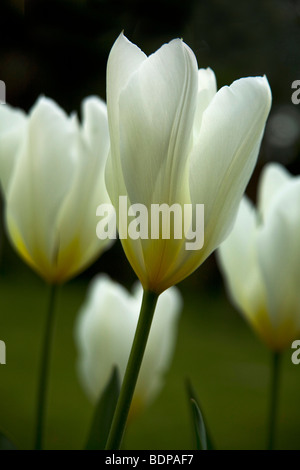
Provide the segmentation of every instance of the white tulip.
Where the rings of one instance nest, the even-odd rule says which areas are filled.
[[[113,46],[109,56],[107,74],[107,97],[108,115],[111,143],[111,153],[107,162],[106,177],[108,191],[119,218],[119,233],[127,233],[127,219],[118,213],[120,196],[126,196],[129,204],[143,204],[150,210],[151,204],[192,204],[195,216],[196,204],[204,204],[204,245],[202,249],[190,251],[186,250],[186,238],[178,239],[174,236],[169,239],[138,238],[134,240],[128,237],[121,240],[126,254],[144,288],[159,293],[182,280],[194,271],[227,236],[235,218],[238,206],[255,165],[266,121],[271,105],[271,93],[266,77],[250,77],[237,80],[229,87],[224,87],[217,92],[215,75],[211,69],[198,69],[196,59],[190,48],[180,39],[173,40],[148,57],[121,34]]]
[[[231,233],[224,243],[219,247],[218,256],[231,299],[269,348],[275,351],[280,351],[291,346],[292,341],[300,336],[300,244],[300,177],[292,177],[280,164],[267,164],[259,181],[257,210],[246,196],[242,200],[234,227]]]
[[[89,289],[87,298],[80,311],[76,326],[76,341],[79,353],[78,366],[80,380],[84,389],[92,401],[96,401],[106,385],[114,366],[118,367],[121,381],[123,379],[136,328],[142,301],[142,286],[138,283],[131,294],[122,286],[112,281],[106,275],[100,275],[93,280]],[[174,286],[162,294],[158,301],[133,400],[131,413],[135,413],[155,398],[162,387],[164,377],[170,365],[174,350],[176,338],[178,317],[182,306],[182,301],[178,290]]]
[[[109,148],[109,138],[106,106],[104,102],[95,97],[88,98],[83,102],[82,111],[83,118],[81,126],[75,114],[70,117],[52,100],[42,97],[35,104],[28,115],[7,105],[0,106],[0,178],[6,202],[6,220],[8,233],[15,248],[27,263],[49,282],[58,283],[70,278],[89,265],[109,245],[110,240],[100,241],[96,235],[96,209],[99,204],[109,202],[104,179],[104,170]]]

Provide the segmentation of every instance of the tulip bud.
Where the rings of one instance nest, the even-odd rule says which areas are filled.
[[[137,324],[142,298],[142,286],[138,283],[131,294],[122,286],[110,280],[107,276],[101,275],[94,279],[89,289],[87,298],[80,311],[76,327],[76,341],[79,352],[78,366],[79,376],[83,387],[92,401],[96,402],[100,394],[103,390],[110,376],[113,367],[117,365],[122,380],[125,372]],[[165,374],[170,365],[174,350],[176,338],[178,317],[182,306],[182,301],[178,290],[174,287],[165,292],[159,297],[135,392],[131,412],[135,413],[153,400],[162,387]]]

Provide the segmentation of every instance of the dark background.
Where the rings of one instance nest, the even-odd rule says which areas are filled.
[[[273,104],[257,165],[247,189],[248,196],[255,200],[258,177],[266,161],[280,161],[294,174],[300,174],[300,107],[291,103],[292,82],[300,78],[300,0],[226,1],[168,0],[52,0],[0,1],[0,79],[6,83],[6,102],[29,111],[40,94],[51,97],[69,113],[75,110],[80,114],[80,103],[86,96],[96,94],[105,99],[106,65],[109,52],[115,40],[122,30],[128,38],[148,54],[175,37],[181,37],[194,50],[200,67],[211,67],[215,72],[219,88],[241,77],[266,74],[273,92]],[[263,448],[267,404],[266,391],[268,384],[268,352],[251,333],[244,321],[229,304],[213,255],[199,269],[179,286],[185,297],[185,308],[174,365],[163,398],[133,427],[128,446],[157,449],[164,445],[168,448],[188,448],[187,438],[180,443],[182,422],[188,427],[183,389],[176,380],[191,373],[221,448]],[[3,379],[0,392],[2,421],[6,430],[17,437],[20,447],[30,448],[36,372],[43,316],[36,305],[45,305],[46,291],[41,281],[20,261],[4,235],[0,237],[0,338],[7,342],[12,365],[0,366]],[[77,383],[73,364],[76,353],[73,342],[72,329],[78,308],[84,298],[88,281],[97,272],[106,272],[123,284],[131,287],[135,276],[118,242],[91,267],[66,286],[61,302],[65,320],[60,320],[53,362],[53,403],[49,425],[48,448],[77,448],[87,427],[92,410]],[[281,432],[278,445],[284,448],[300,448],[297,432],[300,420],[298,409],[299,373],[286,356],[285,369],[286,381],[284,386],[280,419]],[[160,420],[165,410],[170,414]],[[174,435],[168,435],[173,427]]]

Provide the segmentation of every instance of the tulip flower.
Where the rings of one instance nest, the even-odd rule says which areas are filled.
[[[274,445],[281,352],[292,345],[292,341],[300,337],[300,301],[299,297],[300,279],[300,257],[299,244],[300,222],[300,177],[293,177],[280,164],[267,164],[259,181],[257,209],[245,195],[241,202],[236,222],[230,235],[219,248],[218,257],[231,299],[263,341],[272,351],[268,445],[268,449],[273,449]]]
[[[41,97],[28,114],[5,105],[0,106],[0,179],[5,198],[6,223],[8,234],[16,250],[33,269],[51,285],[41,358],[37,397],[37,408],[35,448],[42,449],[49,361],[56,292],[56,284],[64,282],[86,268],[111,243],[110,239],[100,240],[96,235],[96,210],[99,204],[105,204],[109,202],[104,179],[104,170],[109,148],[109,139],[106,106],[100,99],[92,97],[83,101],[82,112],[83,117],[81,126],[75,114],[69,117],[53,100]]]
[[[123,286],[110,280],[107,276],[99,275],[92,282],[88,292],[87,298],[80,311],[76,326],[76,341],[79,353],[78,364],[79,377],[83,387],[91,400],[95,403],[108,382],[112,369],[116,364],[122,381],[124,375],[137,324],[142,298],[142,288],[140,284],[136,285],[131,295]],[[136,413],[155,399],[163,384],[164,377],[170,365],[174,350],[177,330],[177,324],[182,303],[179,291],[174,287],[165,292],[158,301],[152,327],[146,349],[131,408],[131,415]]]
[[[120,448],[128,411],[158,296],[169,287],[176,284],[191,274],[228,235],[233,223],[244,191],[255,165],[266,121],[271,105],[271,93],[266,77],[250,77],[238,80],[229,87],[224,87],[217,91],[215,75],[211,69],[198,69],[196,58],[190,48],[180,39],[173,40],[148,57],[121,34],[114,44],[109,56],[107,68],[107,105],[110,136],[110,153],[106,166],[106,182],[109,195],[116,211],[119,235],[126,255],[144,289],[143,303],[134,342],[106,446],[108,450]],[[204,205],[204,223],[198,224],[198,215],[202,219]],[[136,219],[128,222],[132,216]]]
[[[266,121],[271,105],[271,93],[266,77],[250,77],[237,80],[229,87],[224,87],[217,91],[215,75],[211,69],[198,69],[196,59],[190,48],[180,39],[173,40],[148,57],[121,34],[113,46],[109,56],[107,74],[107,101],[111,148],[106,169],[106,179],[108,191],[118,215],[120,239],[127,257],[145,289],[159,293],[182,280],[194,271],[226,237],[230,231],[237,212],[238,206],[255,165]],[[119,213],[120,198],[125,196],[134,216],[136,204],[142,204],[150,210],[153,205],[167,205],[170,209],[175,203],[183,209],[189,204],[192,208],[187,218],[190,229],[183,237],[177,238],[171,228],[169,240],[163,236],[165,225],[161,228],[158,237],[129,237],[128,232],[128,219],[123,210]],[[186,243],[197,215],[197,204],[204,204],[204,244],[201,249],[187,250]],[[143,225],[153,225],[149,217]]]
[[[231,233],[224,243],[219,247],[218,256],[220,266],[227,284],[229,294],[234,304],[241,312],[267,346],[272,350],[279,352],[291,346],[292,341],[300,336],[300,301],[299,297],[300,281],[300,256],[299,245],[300,223],[300,177],[292,177],[285,168],[278,164],[267,164],[259,181],[257,210],[246,196],[242,200],[234,227]]]
[[[61,283],[72,277],[92,263],[101,252],[108,247],[110,240],[99,240],[96,235],[96,209],[99,204],[109,202],[104,180],[104,170],[109,148],[109,139],[106,106],[101,100],[95,97],[87,98],[83,103],[82,111],[83,119],[80,125],[75,114],[70,117],[52,100],[42,97],[36,103],[27,116],[21,111],[6,105],[0,106],[0,176],[6,202],[6,223],[9,236],[15,249],[29,265],[50,283]]]

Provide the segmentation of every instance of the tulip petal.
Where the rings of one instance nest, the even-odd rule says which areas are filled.
[[[57,261],[57,278],[64,278],[72,276],[88,264],[113,242],[109,239],[103,240],[98,239],[95,232],[96,220],[96,210],[99,204],[106,204],[110,203],[104,180],[104,171],[109,149],[109,138],[106,107],[105,103],[97,98],[89,98],[83,102],[83,126],[82,133],[75,116],[74,125],[76,129],[76,134],[74,149],[78,162],[72,185],[58,215],[59,239],[59,249]]]
[[[132,74],[148,57],[136,46],[132,43],[121,33],[115,42],[110,52],[107,65],[107,102],[110,138],[111,152],[113,158],[109,157],[106,167],[106,183],[110,198],[117,212],[118,210],[119,195],[125,195],[126,191],[122,173],[120,154],[119,107],[119,99],[121,91],[123,90]]]
[[[89,151],[92,155],[86,165],[88,172],[91,178],[86,177],[84,185],[86,189],[86,202],[84,206],[83,230],[81,232],[82,246],[85,251],[85,255],[82,261],[83,265],[90,262],[90,260],[109,247],[113,241],[108,239],[104,240],[100,240],[95,237],[90,237],[95,230],[95,216],[96,208],[101,204],[110,204],[110,199],[106,188],[105,179],[105,167],[109,152],[110,142],[107,115],[107,108],[105,102],[97,98],[89,98],[83,102],[83,130],[87,140]],[[114,212],[112,208],[110,215],[112,216]]]
[[[189,203],[188,173],[186,169],[187,158],[192,139],[192,131],[198,88],[198,71],[194,53],[179,39],[164,45],[155,53],[142,62],[130,77],[119,98],[119,119],[113,123],[117,130],[112,129],[112,111],[108,100],[111,141],[111,157],[108,162],[106,173],[109,194],[119,214],[118,199],[119,195],[127,195],[129,204],[140,203],[150,208],[152,203]],[[146,272],[150,261],[153,266],[153,278],[159,278],[165,266],[169,266],[173,261],[182,244],[182,240],[172,243],[168,240],[158,241],[152,243],[147,240],[134,240],[129,239],[121,241],[127,256],[145,287],[154,288],[153,284],[143,282],[148,276]],[[119,142],[114,141],[119,131]],[[119,224],[119,232],[123,231]]]
[[[300,179],[297,178],[285,186],[274,204],[270,208],[265,219],[264,224],[259,227],[257,243],[258,243],[258,258],[267,292],[267,306],[274,331],[273,333],[276,349],[287,348],[300,332],[300,299],[299,295],[300,283],[300,268],[299,257],[295,255],[299,252],[300,214]]]
[[[232,227],[242,195],[251,176],[258,154],[266,119],[270,109],[271,97],[269,85],[265,77],[239,79],[229,87],[223,87],[215,96],[203,114],[202,123],[198,141],[191,154],[190,179],[191,198],[193,203],[204,203],[205,209],[205,238],[203,252],[204,259],[225,239]]]
[[[109,135],[107,115],[107,108],[105,102],[96,96],[92,96],[85,99],[82,104],[82,128],[84,137],[89,147],[96,156],[101,164],[100,168],[104,168],[107,158],[110,144],[109,139]]]
[[[7,193],[9,184],[17,155],[18,149],[24,136],[26,125],[26,117],[24,112],[20,110],[12,108],[8,105],[0,105],[0,180],[4,193]]]
[[[147,57],[139,48],[128,40],[122,33],[115,42],[110,53],[107,66],[107,104],[110,110],[109,115],[111,139],[111,145],[113,146],[114,152],[118,152],[119,134],[119,99],[121,91],[126,85],[131,75],[141,64]]]
[[[8,224],[13,227],[12,238],[17,247],[19,243],[23,244],[27,251],[29,257],[39,266],[39,270],[46,278],[50,273],[50,266],[56,255],[57,246],[56,231],[57,214],[70,187],[74,171],[75,162],[73,152],[74,133],[72,127],[63,111],[50,99],[41,98],[32,110],[28,124],[27,134],[19,154],[7,196],[7,213],[9,213]]]
[[[96,401],[100,392],[109,379],[112,366],[117,364],[122,380],[124,374],[134,334],[136,323],[136,312],[139,307],[136,299],[130,296],[126,289],[116,283],[111,282],[107,276],[101,275],[94,279],[89,290],[88,298],[80,311],[76,331],[76,339],[82,350],[78,367],[81,381],[92,401]],[[98,366],[101,360],[101,367]]]
[[[258,188],[258,207],[259,213],[262,219],[264,219],[269,211],[270,205],[274,202],[276,194],[279,194],[285,185],[285,184],[290,182],[291,178],[290,174],[282,165],[275,163],[270,163],[265,165],[260,178]]]
[[[121,162],[124,179],[128,195],[131,203],[143,203],[149,207],[151,203],[171,203],[181,201],[177,196],[179,189],[183,189],[182,175],[186,162],[189,147],[191,143],[191,134],[195,110],[195,105],[197,89],[197,66],[195,57],[191,51],[182,41],[178,39],[162,46],[158,51],[147,58],[130,78],[126,86],[121,93],[119,102]]]
[[[195,270],[227,236],[232,228],[243,193],[253,170],[257,157],[266,119],[271,105],[271,98],[270,89],[266,78],[262,77],[239,79],[229,87],[223,87],[214,97],[204,112],[198,139],[192,150],[190,158],[190,183],[191,199],[195,209],[195,204],[204,204],[204,245],[202,249],[193,251],[182,250],[177,256],[176,263],[172,268],[173,274],[169,273],[168,286],[183,279]]]
[[[208,67],[209,68],[203,69],[199,69],[198,72],[198,93],[199,93],[203,90],[205,90],[207,94],[207,102],[209,103],[217,92],[217,88],[216,79],[215,75],[212,69]]]
[[[197,103],[194,124],[193,128],[194,130],[194,139],[197,140],[201,126],[202,118],[203,113],[215,95],[217,91],[216,77],[212,69],[208,68],[206,69],[199,69],[198,74],[198,90]]]
[[[256,249],[256,233],[257,223],[256,212],[250,200],[245,195],[240,204],[237,217],[233,228],[230,234],[227,238],[219,247],[217,254],[220,266],[226,280],[229,295],[236,307],[246,316],[247,320],[255,325],[257,321],[256,316],[260,314],[265,305],[265,294],[261,275],[258,263]]]

